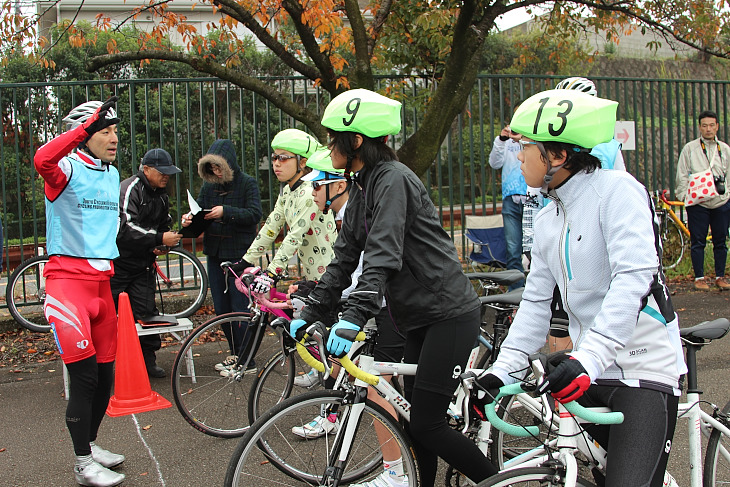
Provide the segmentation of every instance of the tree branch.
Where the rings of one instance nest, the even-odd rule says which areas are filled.
[[[344,0],[345,7],[352,30],[353,40],[355,51],[355,63],[354,70],[348,73],[348,78],[351,78],[351,87],[356,88],[362,88],[373,90],[375,86],[370,63],[371,57],[367,33],[360,9],[358,0]]]
[[[320,73],[321,86],[332,95],[337,94],[339,90],[337,89],[335,72],[328,56],[321,51],[319,43],[310,28],[302,20],[302,7],[297,1],[287,0],[283,0],[282,5],[292,19],[303,46],[310,58],[318,69]]]
[[[94,71],[111,64],[151,59],[163,60],[184,63],[201,72],[206,73],[261,95],[275,106],[305,125],[322,141],[326,140],[327,134],[325,129],[320,125],[319,116],[285,96],[271,84],[258,78],[245,75],[214,62],[180,52],[164,50],[141,50],[134,52],[123,52],[93,57],[88,62],[86,67],[90,71]]]
[[[239,22],[247,27],[259,40],[288,66],[295,71],[313,81],[322,78],[322,74],[315,68],[302,62],[293,55],[262,26],[261,26],[251,13],[234,0],[213,0],[212,3],[216,6],[220,8],[221,12],[235,19]]]
[[[371,23],[372,34],[368,40],[368,54],[371,59],[373,55],[375,46],[386,20],[389,15],[391,10],[392,0],[383,0]]]

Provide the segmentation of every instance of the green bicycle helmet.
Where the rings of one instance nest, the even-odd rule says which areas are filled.
[[[359,133],[372,138],[381,137],[398,133],[401,129],[401,103],[366,89],[352,89],[333,98],[326,108],[321,122],[324,127],[337,132],[350,132]]]
[[[272,149],[280,149],[285,150],[304,158],[309,158],[315,151],[321,147],[315,138],[308,134],[298,129],[285,129],[276,134],[271,143]]]
[[[313,181],[339,179],[345,179],[344,174],[344,169],[338,169],[333,167],[332,161],[330,155],[330,150],[326,149],[322,149],[314,153],[307,161],[306,166],[313,170],[309,173],[302,177],[302,181]]]
[[[609,141],[613,138],[618,102],[600,98],[576,90],[557,89],[539,92],[525,100],[515,112],[510,125],[512,130],[536,141],[545,141],[564,142],[588,149]]]

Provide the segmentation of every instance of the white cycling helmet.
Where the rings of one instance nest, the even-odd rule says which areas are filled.
[[[102,106],[103,102],[99,101],[90,101],[77,106],[71,110],[67,116],[62,120],[66,125],[66,130],[72,130],[85,122],[95,113],[98,108]],[[116,124],[120,121],[114,108],[110,108],[106,114],[107,126]]]
[[[570,89],[579,91],[587,94],[593,96],[597,96],[597,91],[594,83],[590,80],[586,78],[582,77],[571,77],[565,79],[561,81],[556,85],[555,89]]]

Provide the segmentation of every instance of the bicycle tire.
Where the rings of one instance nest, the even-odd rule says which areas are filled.
[[[565,485],[565,477],[561,471],[552,467],[531,467],[527,468],[520,468],[503,472],[489,478],[479,483],[477,487],[504,487],[513,486],[536,487],[556,487]],[[582,478],[578,477],[575,485],[583,487],[594,487],[596,485]]]
[[[156,263],[167,279],[163,279],[160,275],[156,273],[156,289],[155,298],[157,309],[163,314],[170,315],[180,318],[188,317],[195,313],[202,305],[206,299],[208,288],[208,276],[202,264],[194,254],[182,248],[176,248],[171,250],[166,254],[157,256]]]
[[[541,416],[539,417],[519,403],[518,396],[508,396],[501,399],[497,413],[500,418],[510,423],[528,426],[535,425],[539,426],[540,432],[538,438],[528,437],[518,437],[509,435],[495,428],[492,431],[492,443],[490,447],[490,459],[498,470],[505,469],[505,461],[517,456],[542,445],[557,434],[550,432],[550,426],[544,423]]]
[[[256,364],[262,364],[279,350],[281,345],[278,335],[266,324],[262,325],[261,320],[266,320],[266,314],[256,318],[246,312],[236,312],[218,316],[196,327],[185,339],[176,357],[172,370],[172,390],[175,404],[186,421],[199,431],[214,437],[231,438],[243,436],[249,426],[247,411],[248,397],[257,369],[249,369],[246,363],[242,363],[241,372],[225,377],[214,367],[225,359],[230,353],[229,343],[226,336],[227,327],[247,323],[249,331],[256,336],[256,332],[261,329],[253,357]],[[241,360],[246,361],[247,356]]]
[[[709,438],[705,455],[705,461],[703,473],[703,487],[714,487],[722,485],[726,486],[730,484],[730,460],[725,456],[730,450],[730,437],[726,436],[720,430],[714,429]],[[730,402],[727,403],[721,412],[728,418],[730,414]],[[726,419],[724,425],[730,427],[730,422]]]
[[[308,392],[285,400],[259,418],[239,442],[228,465],[224,485],[228,487],[256,486],[260,487],[309,484],[320,485],[330,457],[335,456],[340,437],[334,432],[315,438],[304,439],[294,435],[291,430],[293,426],[301,426],[329,409],[333,404],[337,405],[339,419],[347,418],[352,406],[351,398],[345,390],[321,390]],[[364,410],[357,426],[340,485],[371,480],[382,473],[381,443],[375,431],[375,425],[381,425],[384,431],[390,433],[388,442],[399,449],[409,486],[419,486],[418,467],[411,441],[391,414],[373,402],[366,400]],[[344,432],[344,427],[338,430]]]
[[[45,286],[45,279],[43,275],[43,266],[49,262],[49,255],[41,255],[26,260],[16,268],[9,278],[6,290],[6,304],[11,315],[20,325],[34,332],[49,332],[51,327],[46,320],[43,307],[46,295]]]
[[[671,220],[667,214],[664,218],[664,227],[661,232],[662,248],[662,268],[666,270],[676,267],[682,259],[684,254],[684,236],[681,230],[675,221]]]

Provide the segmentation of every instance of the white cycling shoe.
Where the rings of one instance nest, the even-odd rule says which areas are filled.
[[[115,472],[103,466],[99,463],[93,460],[92,455],[77,457],[76,463],[74,467],[74,473],[76,482],[80,485],[94,487],[111,487],[121,484],[125,479],[125,475],[120,473]]]
[[[391,476],[387,471],[383,471],[379,476],[372,480],[364,482],[365,483],[350,484],[350,487],[408,487],[408,476],[397,477]]]
[[[299,387],[304,388],[308,388],[318,383],[319,379],[317,372],[312,368],[307,374],[299,375],[294,378],[293,384]]]
[[[125,456],[120,454],[113,453],[97,445],[93,442],[90,443],[91,449],[91,453],[93,460],[102,465],[103,467],[110,468],[116,467],[125,461]]]
[[[323,436],[327,434],[336,434],[340,425],[339,420],[335,414],[330,414],[326,417],[318,416],[309,423],[302,426],[294,427],[292,429],[292,433],[304,439],[315,439]]]

